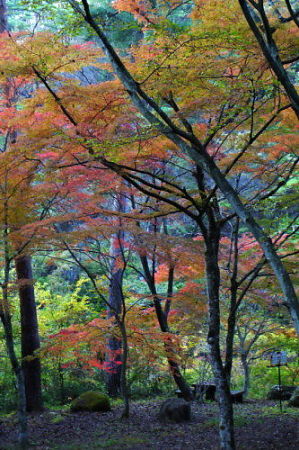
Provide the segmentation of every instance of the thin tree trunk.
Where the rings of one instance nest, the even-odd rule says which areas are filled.
[[[64,382],[64,374],[62,366],[60,360],[58,363],[58,372],[59,384],[60,400],[60,404],[63,405],[64,405],[65,399]]]
[[[6,0],[0,0],[0,33],[7,31],[8,24],[7,21],[7,11]]]
[[[120,364],[117,363],[121,361],[122,341],[120,337],[111,336],[108,340],[108,351],[106,357],[106,359],[109,365],[109,371],[106,376],[106,382],[108,394],[112,397],[118,397],[121,393],[121,375],[122,369]],[[112,267],[111,281],[110,279],[109,297],[108,316],[109,318],[121,313],[122,305],[122,289],[123,269],[118,269],[114,272]]]
[[[41,380],[41,369],[40,358],[34,357],[35,353],[40,347],[40,343],[38,329],[38,324],[32,273],[31,257],[27,255],[20,255],[15,260],[15,265],[19,287],[20,308],[21,316],[21,351],[23,360],[22,365],[25,381],[27,412],[37,412],[43,410]]]
[[[20,446],[23,449],[28,447],[27,417],[26,414],[26,404],[25,383],[23,371],[20,365],[15,352],[14,346],[14,342],[12,328],[11,319],[9,315],[5,315],[0,314],[1,320],[3,325],[5,337],[6,347],[9,358],[14,374],[16,378],[17,385],[18,401],[18,412],[19,430],[19,434],[18,438]]]
[[[4,270],[4,279],[2,285],[2,297],[0,305],[0,316],[4,329],[5,340],[8,356],[17,382],[18,404],[19,436],[20,447],[23,449],[27,448],[28,444],[27,419],[26,410],[26,404],[25,385],[23,371],[15,352],[14,341],[8,298],[8,285],[9,281],[10,265],[8,243],[8,227],[5,225],[3,234],[5,263]],[[7,213],[7,202],[5,202],[4,209]],[[7,225],[7,218],[5,215],[5,222]]]
[[[121,339],[111,337],[109,341],[109,350],[115,353],[109,363],[114,373],[108,374],[108,395],[117,396],[121,394],[124,402],[124,409],[122,414],[122,418],[129,418],[129,395],[127,383],[127,362],[129,350],[125,320],[126,318],[126,308],[123,290],[123,279],[125,268],[125,262],[123,245],[125,236],[122,223],[121,216],[118,222],[118,231],[112,240],[111,251],[112,258],[110,287],[109,294],[109,298],[108,317],[114,317],[121,334]],[[122,212],[126,211],[126,197],[121,193],[117,193],[115,202],[117,211]]]
[[[220,343],[220,314],[219,299],[220,273],[218,265],[218,248],[220,236],[218,231],[212,228],[210,223],[208,234],[205,238],[206,246],[205,258],[206,266],[207,290],[209,306],[209,328],[207,341],[210,349],[211,363],[215,380],[219,401],[219,414],[220,418],[219,425],[219,433],[221,450],[235,450],[233,417],[233,410],[228,381],[226,375],[221,358]]]
[[[226,351],[225,364],[224,368],[229,387],[230,386],[231,380],[231,375],[233,363],[233,353],[234,341],[236,321],[236,312],[234,308],[234,305],[232,303],[227,323],[226,347]]]
[[[247,361],[247,355],[243,353],[241,353],[241,361],[243,369],[244,375],[244,382],[243,386],[244,394],[245,398],[248,394],[248,393],[250,386],[250,369],[249,365]]]
[[[207,340],[210,351],[210,360],[216,385],[219,402],[219,430],[220,446],[222,450],[235,450],[233,411],[229,382],[226,371],[221,358],[220,339],[220,300],[219,296],[220,286],[219,251],[219,245],[221,236],[220,231],[221,227],[220,222],[221,217],[218,205],[217,198],[215,198],[213,203],[207,206],[204,217],[198,217],[198,224],[201,230],[205,244],[205,261],[206,283],[208,302],[208,335]],[[196,179],[199,192],[203,201],[205,201],[208,192],[204,173],[200,168],[197,168]],[[235,259],[235,266],[238,260]]]
[[[108,395],[112,397],[119,397],[121,394],[121,373],[122,369],[120,364],[116,364],[121,361],[121,356],[120,352],[122,351],[122,344],[121,339],[112,336],[108,340],[108,352],[106,356],[106,361],[108,362],[108,366],[107,366],[109,370],[106,375],[106,384]]]
[[[114,317],[121,314],[123,303],[123,295],[122,288],[124,269],[118,265],[123,261],[123,253],[122,249],[124,236],[124,232],[122,229],[121,219],[119,219],[119,229],[115,236],[114,235],[111,241],[111,247],[110,254],[112,258],[111,269],[111,274],[109,290],[109,296],[108,317]],[[121,396],[121,386],[122,368],[119,363],[122,358],[120,353],[125,351],[122,348],[122,338],[111,336],[108,340],[108,348],[109,350],[106,356],[106,360],[108,361],[110,371],[106,374],[106,381],[108,394],[113,397]],[[121,194],[116,194],[117,196],[115,203],[115,210],[122,212],[125,210],[125,197]]]
[[[229,387],[230,387],[232,367],[233,363],[233,354],[234,342],[236,323],[236,317],[238,306],[237,299],[238,285],[237,281],[238,271],[238,248],[239,226],[239,219],[238,217],[234,226],[232,236],[232,271],[230,279],[230,303],[229,314],[227,324],[226,346],[226,350],[225,363],[224,367]]]
[[[121,368],[121,391],[122,397],[124,401],[124,409],[122,414],[122,418],[128,418],[130,410],[129,401],[129,394],[127,382],[127,366],[128,354],[129,350],[128,345],[127,335],[125,323],[125,318],[123,315],[123,319],[121,323],[119,323],[119,327],[121,331],[122,339],[122,356],[121,363],[122,361]]]

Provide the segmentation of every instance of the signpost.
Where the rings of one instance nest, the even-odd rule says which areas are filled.
[[[285,351],[276,351],[271,354],[271,366],[276,366],[280,367],[282,365],[286,365],[287,363],[287,352]]]
[[[287,365],[287,352],[285,351],[276,351],[271,354],[271,367],[277,367],[278,369],[278,378],[279,394],[279,398],[280,412],[282,412],[282,408],[281,389],[281,372],[280,367],[284,365]]]

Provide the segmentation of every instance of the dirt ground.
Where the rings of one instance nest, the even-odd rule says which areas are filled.
[[[162,400],[139,403],[135,402],[131,404],[131,415],[129,419],[120,420],[122,406],[116,406],[108,413],[81,413],[71,414],[65,411],[46,411],[42,414],[29,416],[29,430],[31,442],[35,449],[83,450],[102,449],[127,449],[142,450],[146,449],[161,450],[173,449],[178,450],[217,450],[219,446],[217,424],[217,407],[215,403],[200,404],[192,403],[192,419],[189,423],[177,424],[162,424],[158,421],[157,416]],[[235,405],[235,416],[236,442],[238,450],[299,450],[299,410],[287,408],[281,415],[277,405],[272,402],[251,402]],[[0,418],[0,450],[17,449],[17,428],[15,416]]]

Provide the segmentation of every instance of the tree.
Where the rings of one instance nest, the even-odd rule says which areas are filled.
[[[115,236],[112,237],[111,242],[111,249],[110,253],[112,258],[111,265],[111,274],[109,288],[109,295],[108,318],[113,317],[115,313],[120,314],[122,310],[124,302],[123,285],[124,268],[125,264],[124,251],[123,247],[124,243],[124,233],[121,221],[119,217],[119,229]],[[121,385],[121,365],[119,364],[120,356],[115,356],[117,352],[121,352],[121,341],[112,335],[108,342],[109,351],[107,356],[110,366],[110,370],[107,375],[107,385],[109,395],[116,396],[120,393]],[[121,193],[117,193],[115,199],[116,211],[123,212],[125,211],[126,199]],[[109,353],[113,355],[110,363],[111,355],[109,358]]]
[[[298,54],[295,53],[296,48],[290,48],[292,54],[285,54],[284,48],[280,48],[279,36],[276,40],[276,34],[294,33],[299,26],[298,10],[294,10],[291,0],[273,1],[258,0],[258,1],[239,0],[239,3],[247,22],[257,41],[266,60],[276,76],[278,81],[283,87],[287,95],[298,118],[299,118],[299,96],[297,92],[291,75],[288,71],[286,67],[298,60]]]
[[[251,211],[243,205],[236,192],[210,156],[202,142],[197,138],[192,129],[189,123],[185,121],[187,127],[186,131],[177,126],[158,104],[154,99],[147,95],[131,74],[127,69],[110,43],[107,39],[103,31],[93,18],[87,0],[82,0],[82,10],[77,3],[69,1],[75,12],[79,13],[95,32],[100,39],[106,51],[112,65],[117,75],[127,90],[133,103],[140,111],[153,127],[157,129],[160,133],[169,139],[185,153],[200,167],[209,174],[215,183],[229,201],[233,209],[248,229],[259,243],[271,265],[280,283],[282,289],[290,306],[292,316],[297,330],[299,331],[299,306],[295,291],[289,276],[275,250],[271,241],[256,221]],[[156,111],[154,115],[152,111]]]
[[[11,268],[11,259],[9,255],[9,243],[8,239],[9,229],[7,224],[3,226],[3,230],[1,238],[4,247],[3,256],[4,267],[3,272],[4,272],[1,284],[2,292],[1,291],[0,314],[0,318],[4,329],[4,333],[7,352],[16,380],[18,397],[19,441],[21,448],[27,448],[28,442],[26,407],[26,401],[25,382],[22,365],[19,363],[15,347],[13,331],[12,327],[11,314],[9,307],[9,287]],[[4,205],[4,209],[7,211],[6,206],[8,205]]]
[[[21,318],[21,343],[24,375],[25,379],[26,399],[26,407],[28,412],[36,412],[43,409],[41,382],[41,367],[40,360],[36,355],[40,347],[40,343],[35,299],[33,283],[33,278],[31,260],[30,255],[18,255],[15,260],[15,264],[19,285],[19,291]]]
[[[201,228],[206,244],[206,261],[211,319],[210,342],[214,354],[215,372],[224,396],[229,397],[223,369],[219,355],[219,276],[218,257],[220,233],[219,200],[215,195],[216,189],[200,167],[195,170],[199,187],[196,192],[198,197],[194,198],[179,185],[174,185],[165,178],[159,181],[158,190],[149,180],[151,173],[142,168],[136,170],[135,166],[109,160],[104,151],[104,156],[96,142],[108,142],[110,129],[104,137],[97,138],[93,144],[89,143],[92,138],[103,130],[98,129],[90,133],[76,117],[77,112],[71,113],[73,97],[70,102],[71,87],[68,82],[68,90],[63,102],[49,83],[47,70],[38,66],[38,61],[34,70],[36,75],[43,83],[56,102],[56,111],[61,111],[83,137],[83,143],[91,156],[102,164],[105,168],[113,170],[127,181],[147,195],[155,196],[187,215],[197,222]],[[236,108],[232,116],[231,113],[223,114],[231,104],[225,97],[226,104],[222,105],[222,116],[217,116],[218,124],[217,128],[210,127],[205,142],[204,149],[192,127],[191,120],[186,119],[187,113],[181,115],[176,99],[170,91],[163,98],[163,109],[151,98],[146,96],[144,92],[122,65],[114,51],[96,26],[88,9],[88,4],[84,1],[85,11],[85,18],[90,22],[101,38],[114,62],[115,67],[137,105],[154,126],[150,131],[157,133],[157,117],[152,114],[152,107],[170,128],[165,130],[165,126],[158,123],[158,131],[173,139],[183,150],[187,148],[193,160],[204,162],[204,166],[221,187],[227,193],[228,185],[209,154],[214,149],[209,147],[212,135],[216,146],[219,136],[215,137],[219,130],[224,130],[238,117],[239,125],[246,120],[250,127],[249,141],[245,143],[243,149],[234,155],[232,163],[226,166],[225,173],[230,172],[232,168],[264,132],[287,107],[287,104],[275,110],[259,128],[254,128],[255,122],[254,115],[265,99],[258,98],[258,84],[251,90],[247,87],[249,93],[247,108],[245,103],[239,112]],[[251,220],[236,196],[236,190],[229,187],[228,192],[230,197],[241,210],[244,219],[250,222],[256,234],[265,238],[260,232],[260,227],[256,227],[256,222]],[[227,81],[225,88],[235,86],[231,80],[235,77],[233,69],[229,74],[222,77]],[[228,433],[223,438],[228,448],[234,445]],[[272,251],[274,246],[267,241],[262,244]],[[123,94],[117,83],[110,83],[118,88],[113,93]],[[275,97],[271,94],[266,99],[270,104]],[[172,111],[173,117],[166,113],[168,107]],[[192,109],[191,116],[197,112],[198,107]],[[187,146],[186,141],[192,142],[193,147]],[[242,70],[251,70],[245,64]],[[173,201],[172,196],[177,196],[179,200]],[[163,145],[168,146],[165,138]],[[202,125],[207,128],[205,120]],[[181,124],[187,131],[180,128]],[[227,59],[223,61],[227,66]],[[81,104],[82,111],[85,105]],[[215,155],[220,154],[218,149]],[[228,131],[223,131],[224,136]],[[64,121],[63,127],[67,126]],[[230,128],[228,134],[232,133]],[[117,125],[121,122],[122,116]],[[180,204],[185,201],[185,205]]]
[[[250,315],[253,317],[251,323],[244,322],[244,311],[240,310],[242,314],[237,323],[237,336],[238,342],[236,345],[236,350],[240,356],[242,366],[244,374],[244,383],[243,385],[244,395],[248,395],[248,391],[250,387],[250,363],[258,357],[254,352],[257,341],[263,336],[267,334],[278,330],[279,326],[271,321],[267,316],[267,312],[262,313],[259,311],[255,311]],[[258,316],[262,314],[262,317]]]
[[[31,259],[29,255],[23,254],[28,242],[23,242],[15,247],[15,267],[19,284],[19,292],[21,315],[21,329],[22,339],[21,344],[23,361],[22,362],[25,380],[26,396],[26,405],[27,411],[39,411],[43,409],[41,389],[41,368],[39,358],[33,357],[34,352],[38,350],[40,345],[39,340],[38,327],[32,275]],[[5,142],[3,151],[8,152],[12,151],[10,147],[16,144],[17,138],[17,133],[15,129],[9,125],[9,120],[13,116],[16,102],[21,90],[22,82],[6,77],[3,81],[3,101],[8,111],[8,117],[6,121],[6,127],[2,128],[5,135]],[[20,178],[11,192],[16,188],[18,183],[24,186],[28,182],[30,185],[31,179],[30,172],[26,174],[20,170]],[[3,30],[6,34],[8,26],[6,12],[6,5],[4,1],[0,10],[3,14],[0,19],[3,26]],[[8,224],[16,231],[18,225],[18,218],[17,222]],[[8,178],[8,185],[11,174],[9,168],[6,174]],[[6,195],[14,195],[9,193],[9,188]],[[10,203],[10,198],[6,200]]]

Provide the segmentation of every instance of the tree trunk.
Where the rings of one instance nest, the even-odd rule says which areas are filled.
[[[122,397],[124,401],[124,409],[122,414],[122,418],[128,418],[130,410],[129,401],[129,394],[127,382],[127,365],[128,353],[129,349],[128,346],[126,326],[124,320],[124,316],[122,321],[119,325],[121,332],[123,349],[122,353],[121,366],[121,374],[120,381],[121,391]]]
[[[11,319],[9,315],[4,315],[0,314],[1,320],[3,324],[7,351],[12,368],[16,378],[18,397],[18,410],[19,432],[18,440],[21,448],[24,449],[28,447],[27,417],[26,414],[26,404],[25,383],[23,371],[20,365],[15,352],[14,346],[14,342],[12,330]]]
[[[108,346],[109,350],[106,356],[106,360],[108,363],[107,367],[109,370],[106,375],[106,384],[108,395],[112,397],[121,397],[121,369],[122,371],[121,365],[116,363],[121,361],[121,354],[119,353],[122,349],[122,343],[120,339],[115,337],[108,338]]]
[[[207,341],[210,349],[211,363],[215,380],[219,401],[219,414],[220,418],[219,429],[220,444],[221,450],[235,450],[233,416],[233,410],[229,386],[224,367],[221,359],[220,342],[220,312],[219,299],[220,273],[218,263],[218,250],[220,233],[209,218],[209,226],[208,233],[205,237],[206,250],[205,254],[207,289],[209,308],[209,328]]]
[[[230,388],[232,366],[233,364],[233,354],[234,340],[236,324],[236,317],[238,305],[237,300],[238,285],[237,281],[238,271],[238,263],[239,259],[238,254],[239,220],[238,216],[233,227],[232,240],[232,271],[230,279],[230,303],[229,314],[227,322],[226,349],[225,363],[224,367],[229,387]]]
[[[243,353],[241,355],[241,361],[243,369],[244,375],[244,385],[243,383],[244,396],[246,397],[248,394],[249,389],[250,385],[250,368],[247,359],[247,355]]]
[[[64,382],[64,372],[60,360],[58,363],[58,369],[59,386],[60,400],[60,404],[63,405],[64,405],[65,401],[65,397]]]
[[[18,398],[18,410],[19,432],[18,440],[21,448],[23,449],[27,448],[28,444],[27,419],[26,410],[26,401],[24,375],[22,368],[16,355],[14,344],[14,340],[8,300],[8,287],[10,267],[8,246],[7,239],[7,227],[4,230],[4,250],[5,256],[4,279],[2,285],[2,297],[0,305],[0,318],[3,324],[6,347],[11,366],[16,379]]]
[[[7,18],[7,11],[6,0],[0,0],[0,33],[7,31],[7,25],[8,27]]]
[[[123,304],[123,295],[122,288],[124,269],[119,265],[123,263],[123,254],[122,249],[124,234],[121,224],[121,219],[119,219],[119,230],[111,241],[111,249],[110,254],[112,258],[111,269],[111,274],[109,290],[109,296],[108,317],[113,317],[121,315]],[[121,361],[122,346],[122,338],[111,336],[108,340],[108,348],[109,350],[106,356],[106,359],[109,365],[110,372],[107,373],[106,382],[108,394],[113,397],[117,397],[121,395],[121,379],[122,369],[121,364],[117,364]],[[115,210],[122,212],[125,210],[125,199],[123,195],[117,193],[117,197],[115,201]]]
[[[15,265],[19,287],[20,308],[21,316],[21,351],[23,360],[22,365],[25,381],[27,412],[34,412],[43,410],[41,381],[41,368],[40,359],[36,357],[32,358],[40,346],[35,298],[34,291],[32,273],[31,257],[27,255],[20,255],[15,260]]]
[[[228,319],[227,324],[226,348],[225,364],[224,368],[229,387],[230,385],[231,379],[231,375],[233,363],[233,353],[234,337],[235,333],[236,317],[236,311],[232,310],[232,308],[231,308]]]
[[[107,390],[110,397],[117,397],[121,395],[121,373],[122,369],[120,364],[117,363],[121,361],[122,342],[121,338],[111,336],[108,340],[108,351],[106,356],[106,360],[109,365],[109,372],[107,373],[106,380]],[[118,268],[115,272],[112,267],[112,272],[109,291],[109,298],[108,317],[114,317],[120,314],[122,309],[122,288],[123,270]]]

